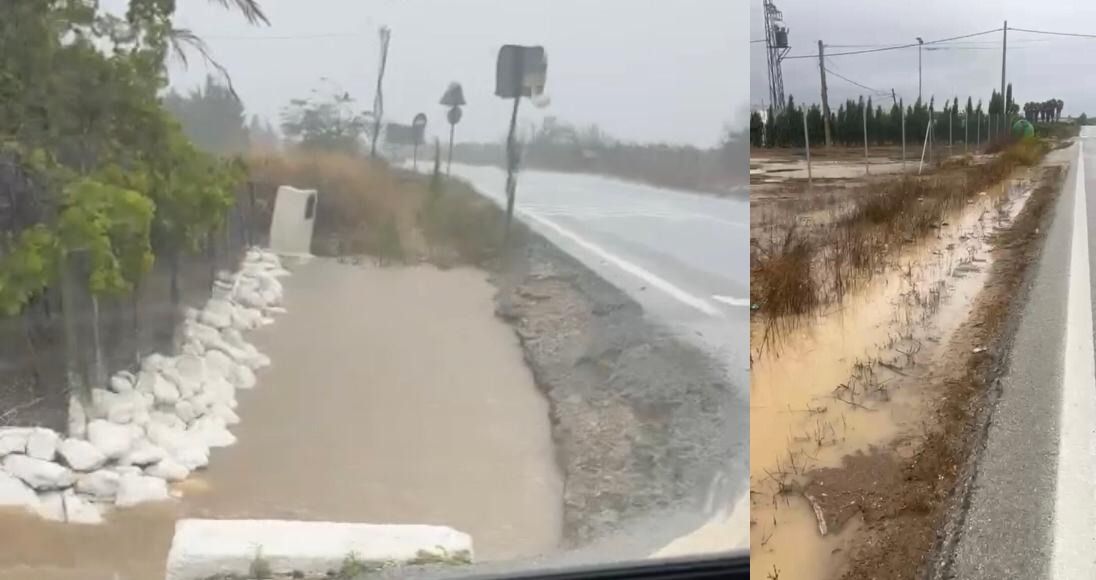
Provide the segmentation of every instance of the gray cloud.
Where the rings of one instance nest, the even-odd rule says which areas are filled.
[[[913,43],[918,35],[927,41],[1000,27],[1007,18],[1010,27],[1073,32],[1096,33],[1096,3],[1080,0],[1043,1],[1009,0],[990,2],[955,0],[920,0],[916,2],[892,0],[776,0],[790,30],[791,54],[817,54],[817,42],[820,38],[826,45],[861,45]],[[1070,39],[1010,31],[1007,59],[1007,80],[1013,84],[1015,99],[1020,102],[1058,98],[1064,99],[1066,114],[1096,113],[1096,96],[1085,73],[1096,64],[1096,40]],[[987,102],[991,91],[1000,87],[1001,61],[1001,32],[954,43],[956,48],[923,51],[923,91],[926,100],[933,95],[938,103],[948,97],[972,95]],[[909,102],[917,97],[917,49],[828,58],[827,67],[869,87],[895,92]],[[785,92],[800,101],[819,102],[820,96],[818,60],[812,58],[784,61]],[[751,104],[757,106],[768,101],[764,44],[751,44]],[[827,79],[833,106],[847,98],[853,98],[867,91],[832,76]],[[761,0],[751,0],[751,38],[763,38]],[[858,49],[831,47],[827,53]]]
[[[510,111],[506,103],[493,96],[494,59],[502,43],[543,44],[548,50],[550,107],[542,111],[523,103],[524,118],[537,119],[547,114],[578,123],[595,123],[620,139],[713,145],[728,122],[744,126],[749,97],[747,40],[749,6],[746,0],[416,0],[260,0],[273,26],[259,29],[206,0],[180,0],[176,23],[205,37],[217,58],[228,67],[249,112],[277,121],[279,111],[291,98],[306,97],[313,88],[351,92],[362,109],[371,108],[379,53],[376,29],[383,24],[393,29],[385,91],[386,117],[407,123],[420,110],[431,118],[431,133],[444,133],[444,110],[437,102],[449,81],[462,81],[469,102],[457,136],[470,140],[491,140],[503,135]],[[176,63],[171,66],[173,85],[191,87],[206,75],[206,67],[192,62],[188,70]],[[108,0],[105,4],[124,4],[124,0]]]

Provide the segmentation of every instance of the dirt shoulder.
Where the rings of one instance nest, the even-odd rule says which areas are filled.
[[[1061,167],[1043,167],[1037,187],[1012,227],[997,234],[989,282],[974,303],[971,315],[954,334],[944,357],[927,377],[919,379],[916,388],[932,393],[923,432],[885,447],[846,457],[841,467],[809,471],[802,493],[812,505],[821,525],[833,534],[854,518],[862,522],[846,541],[847,565],[838,576],[848,579],[871,578],[905,579],[924,576],[951,539],[947,531],[952,524],[951,515],[962,511],[976,460],[972,452],[983,441],[996,386],[1007,358],[1027,283],[1047,230],[1047,224],[1064,175]]]
[[[536,234],[529,234],[525,246],[492,276],[498,288],[498,314],[511,323],[519,337],[534,378],[549,399],[558,458],[565,477],[564,504],[564,536],[567,547],[576,547],[613,535],[647,519],[684,511],[698,511],[716,468],[728,465],[745,441],[733,441],[733,409],[745,409],[723,373],[710,357],[647,320],[639,304]],[[649,525],[647,539],[673,530]]]

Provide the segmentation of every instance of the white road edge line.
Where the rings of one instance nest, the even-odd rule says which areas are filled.
[[[527,210],[519,210],[519,212],[535,222],[547,228],[624,271],[644,281],[675,299],[703,313],[713,317],[722,318],[726,316],[722,311],[706,301],[691,294],[641,267],[611,253],[571,231],[548,219]]]
[[[1051,577],[1055,579],[1096,578],[1096,494],[1093,487],[1096,480],[1096,381],[1096,357],[1094,353],[1087,208],[1084,173],[1083,136],[1078,144],[1072,238],[1071,244],[1060,425]]]

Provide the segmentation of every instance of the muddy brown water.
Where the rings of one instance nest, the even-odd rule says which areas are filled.
[[[286,313],[273,325],[252,333],[251,339],[274,363],[259,373],[259,387],[238,397],[242,423],[233,428],[239,443],[213,452],[210,466],[177,487],[185,496],[173,504],[114,511],[100,527],[53,524],[11,511],[0,514],[0,579],[88,580],[161,578],[176,517],[273,518],[380,523],[424,523],[449,525],[471,534],[479,561],[531,556],[552,551],[561,540],[562,486],[551,439],[547,402],[536,388],[512,329],[494,317],[494,290],[483,272],[463,269],[444,271],[425,266],[383,269],[319,259],[294,267],[294,275],[286,280]]]
[[[853,405],[834,398],[837,385],[857,383],[864,364],[874,363],[870,383],[881,387],[918,377],[969,313],[970,304],[985,284],[991,263],[987,234],[1018,216],[1029,191],[1023,184],[1002,185],[972,197],[937,234],[903,250],[888,271],[826,311],[802,322],[775,344],[755,353],[751,374],[751,577],[758,580],[778,577],[782,580],[821,580],[833,576],[845,542],[859,524],[854,520],[839,534],[820,535],[815,516],[807,501],[796,494],[778,494],[779,481],[791,482],[812,467],[838,466],[845,455],[889,442],[917,428],[926,393],[908,389],[887,389],[884,399],[850,398],[846,391],[837,391]],[[912,364],[896,373],[877,364],[880,360],[901,368],[910,363],[902,352],[912,352]],[[944,288],[940,302],[925,300],[934,284]],[[758,345],[764,332],[763,321],[756,321],[751,331]]]

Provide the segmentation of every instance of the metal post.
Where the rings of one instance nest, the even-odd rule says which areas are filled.
[[[904,174],[906,170],[906,125],[905,108],[903,102],[901,112],[901,129],[902,151],[902,169]]]
[[[813,188],[813,183],[811,162],[810,149],[810,142],[809,131],[806,112],[804,110],[803,119],[803,125],[805,141],[808,181],[809,190]]]
[[[982,115],[980,110],[977,115],[976,143],[976,147],[979,148],[981,147],[981,121]]]
[[[870,174],[868,155],[867,121],[867,103],[864,103],[863,108],[863,124],[864,144],[865,166],[865,170],[866,176]]]
[[[447,178],[450,174],[450,170],[452,158],[453,146],[454,138],[455,124],[451,123],[449,141],[448,155],[447,156],[446,172]]]
[[[928,125],[926,129],[925,139],[922,152],[918,173],[920,175],[922,171],[925,157],[925,153],[928,147],[929,139],[929,134],[931,130],[932,124],[931,114],[930,119]]]
[[[964,116],[963,122],[964,128],[964,153],[969,153],[969,114]]]
[[[516,171],[518,163],[517,155],[518,156],[515,132],[518,112],[521,96],[519,92],[514,101],[507,142],[507,180],[506,184],[507,204],[507,210],[505,230],[505,237],[508,239],[512,221],[516,194]]]

